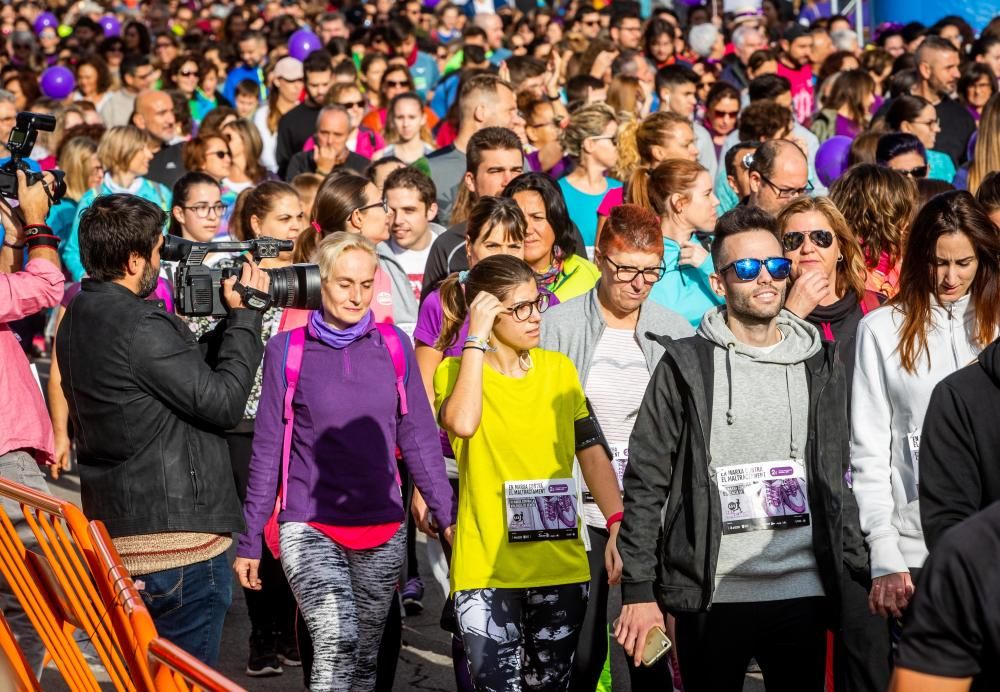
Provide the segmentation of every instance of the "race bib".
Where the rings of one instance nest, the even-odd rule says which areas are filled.
[[[579,536],[575,484],[572,478],[504,482],[506,521],[509,543],[536,541],[575,539]]]
[[[722,513],[722,530],[725,535],[750,531],[790,529],[809,525],[810,521],[805,471],[801,462],[796,460],[786,460],[725,466],[717,471],[717,484],[719,489]]]
[[[921,437],[921,432],[919,431],[907,434],[907,441],[911,459],[915,484],[919,484],[919,453]]]

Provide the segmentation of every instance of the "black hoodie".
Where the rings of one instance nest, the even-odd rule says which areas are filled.
[[[930,552],[946,530],[1000,499],[1000,461],[997,456],[1000,445],[1000,338],[983,351],[976,362],[946,377],[933,390],[923,425],[919,458],[919,492],[921,521],[927,546]]]

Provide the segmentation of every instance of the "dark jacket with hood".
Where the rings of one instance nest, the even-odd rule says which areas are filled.
[[[694,612],[706,610],[712,605],[722,528],[719,491],[710,471],[710,442],[715,350],[722,347],[705,338],[697,336],[678,340],[661,339],[665,354],[654,372],[638,414],[629,445],[630,459],[624,478],[625,508],[618,544],[624,564],[622,585],[624,604],[655,601],[670,612]],[[806,455],[809,505],[812,509],[814,552],[824,590],[835,604],[831,612],[839,610],[840,584],[844,561],[842,515],[845,494],[849,494],[845,477],[849,466],[849,437],[845,380],[842,366],[837,361],[835,344],[827,343],[804,362],[809,392],[808,431]]]
[[[927,547],[931,552],[945,531],[1000,499],[1000,464],[997,460],[997,451],[1000,447],[1000,427],[997,416],[1000,409],[1000,339],[982,351],[977,361],[944,378],[934,389],[927,410],[921,435],[919,465],[920,478],[919,493],[921,522]]]

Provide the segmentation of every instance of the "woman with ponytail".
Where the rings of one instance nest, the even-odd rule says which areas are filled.
[[[377,247],[379,269],[376,273],[375,297],[371,305],[377,322],[394,322],[410,335],[417,321],[418,307],[408,275],[387,244],[391,219],[388,205],[377,187],[366,178],[345,170],[336,170],[326,177],[316,195],[311,214],[312,231],[301,234],[295,249],[295,262],[308,262],[322,239],[336,232],[358,233]]]
[[[705,312],[724,301],[709,286],[709,277],[715,270],[708,248],[717,217],[716,208],[719,202],[713,191],[711,176],[706,169],[694,161],[671,159],[660,164],[651,170],[645,167],[638,167],[629,181],[626,203],[635,204],[651,210],[659,217],[663,237],[665,274],[652,288],[650,300],[680,313],[696,328]]]
[[[461,346],[461,358],[446,358],[435,373],[434,388],[439,422],[448,433],[457,458],[460,475],[458,520],[451,567],[451,583],[457,619],[476,689],[567,690],[587,603],[590,576],[573,479],[574,454],[611,534],[604,560],[612,583],[620,578],[621,564],[615,543],[623,507],[603,436],[594,420],[572,362],[563,354],[539,349],[540,323],[550,299],[538,289],[533,269],[521,259],[504,255],[485,258],[470,270],[449,277],[440,288],[445,320],[436,347]],[[458,337],[468,319],[468,337]]]
[[[639,120],[630,120],[621,126],[619,132],[619,155],[615,174],[618,179],[627,182],[639,167],[651,169],[666,160],[679,159],[695,162],[698,156],[694,132],[691,121],[675,113],[660,111]],[[598,208],[598,236],[612,209],[624,203],[625,190],[622,186],[608,191]]]

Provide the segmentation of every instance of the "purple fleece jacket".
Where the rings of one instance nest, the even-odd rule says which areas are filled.
[[[398,482],[395,449],[398,444],[410,474],[440,526],[453,525],[452,496],[443,461],[437,429],[410,343],[402,339],[408,365],[407,397],[408,415],[399,416],[393,362],[379,332],[374,329],[342,350],[333,348],[306,334],[302,366],[293,403],[295,419],[290,460],[286,508],[279,514],[278,522],[317,522],[337,526],[363,526],[402,521],[405,516]],[[239,536],[238,556],[249,558],[261,557],[262,531],[274,507],[280,483],[283,433],[284,359],[287,340],[283,334],[269,340],[265,353],[262,389],[255,427],[253,449],[244,509],[248,533]]]

